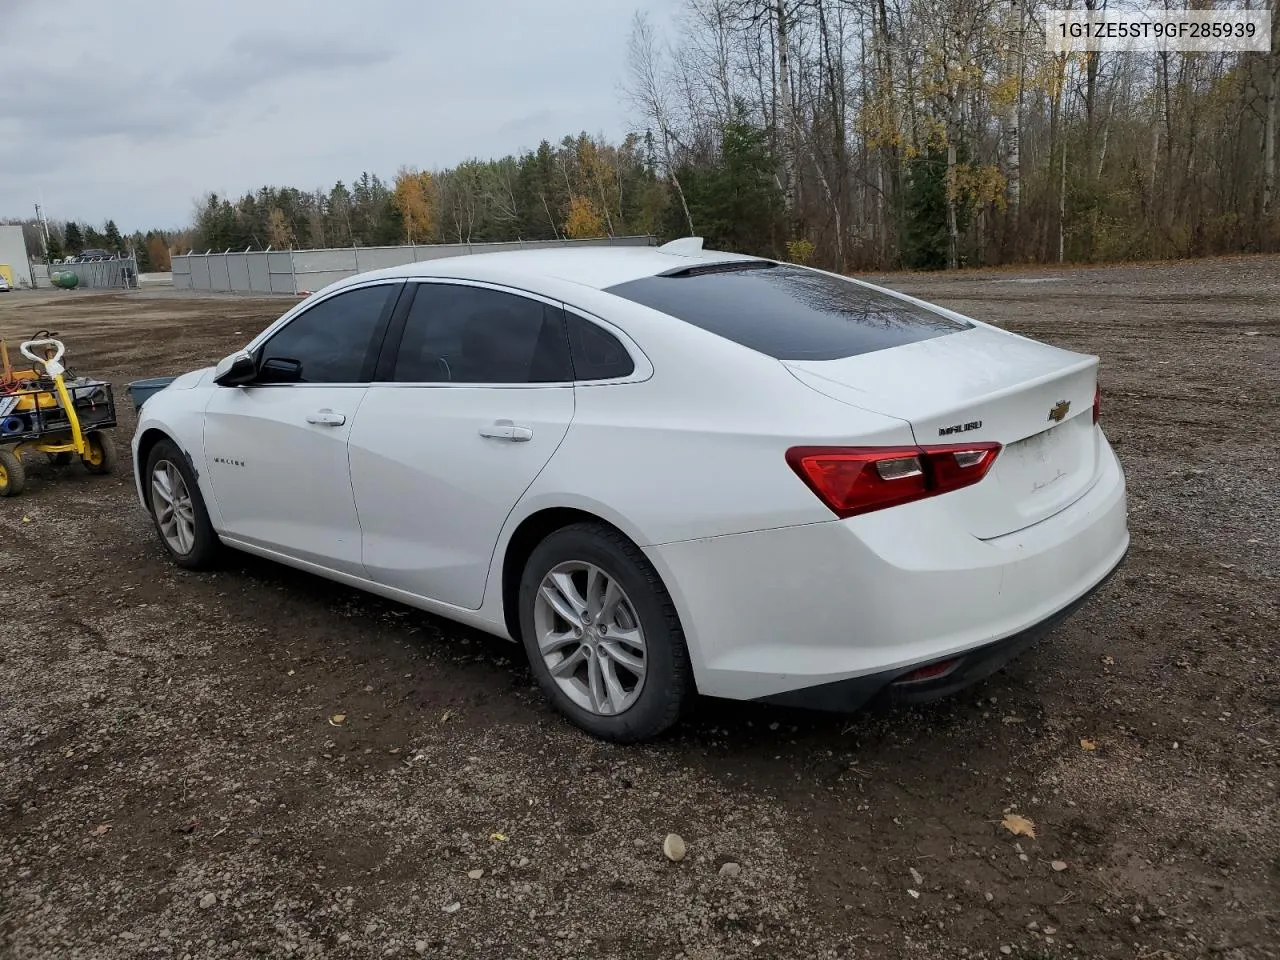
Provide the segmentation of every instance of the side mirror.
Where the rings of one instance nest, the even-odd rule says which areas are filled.
[[[240,386],[250,382],[257,376],[257,365],[251,354],[246,351],[240,351],[225,358],[216,365],[213,380],[218,386]]]

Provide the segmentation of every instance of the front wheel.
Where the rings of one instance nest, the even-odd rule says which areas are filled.
[[[196,570],[207,569],[214,566],[222,545],[213,529],[198,486],[185,456],[171,441],[162,440],[153,447],[148,457],[145,476],[148,505],[161,540],[176,563],[185,568]]]
[[[684,635],[671,599],[652,565],[634,544],[613,528],[597,523],[582,523],[557,530],[535,548],[526,565],[519,588],[519,613],[523,643],[537,681],[559,711],[592,735],[620,743],[651,739],[674,725],[693,686]]]

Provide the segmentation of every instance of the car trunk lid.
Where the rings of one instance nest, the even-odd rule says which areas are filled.
[[[1093,486],[1101,462],[1092,411],[1097,379],[1097,358],[1067,351],[981,325],[949,335],[863,355],[824,361],[792,360],[783,363],[801,382],[836,400],[908,421],[919,445],[995,441],[1004,446],[989,474],[977,485],[947,495],[962,525],[977,538],[990,539],[1027,527],[1065,509]]]

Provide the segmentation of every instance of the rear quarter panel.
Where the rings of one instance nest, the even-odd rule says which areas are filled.
[[[833,519],[831,514],[787,465],[784,452],[796,443],[909,443],[912,434],[905,421],[834,402],[799,383],[778,361],[651,310],[611,297],[609,318],[634,338],[653,366],[653,375],[641,382],[575,386],[575,417],[560,448],[513,513],[512,523],[548,506],[593,505],[641,545],[722,535]]]

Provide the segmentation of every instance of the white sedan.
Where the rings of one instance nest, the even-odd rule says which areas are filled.
[[[190,569],[206,568],[224,546],[256,554],[521,642],[541,687],[564,715],[595,735],[623,742],[650,738],[672,725],[693,694],[843,710],[874,700],[920,701],[946,694],[991,673],[1082,602],[1121,563],[1128,544],[1124,475],[1098,423],[1097,358],[1055,348],[863,282],[789,264],[706,250],[693,237],[658,248],[549,249],[440,259],[354,276],[308,297],[217,367],[187,373],[144,403],[132,445],[138,494],[173,560]]]

